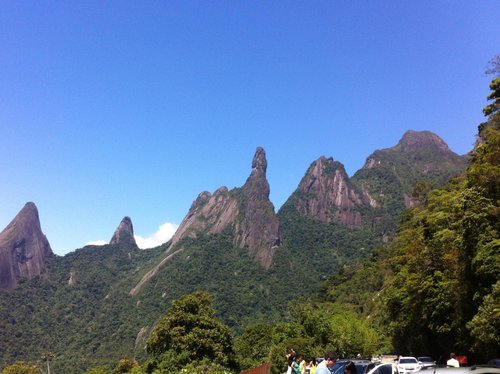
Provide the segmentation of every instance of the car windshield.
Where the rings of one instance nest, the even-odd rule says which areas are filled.
[[[419,357],[418,360],[422,362],[433,362],[432,358],[430,357]]]
[[[399,362],[402,364],[410,364],[417,363],[416,359],[414,358],[401,358]]]
[[[373,370],[372,374],[391,374],[393,373],[393,369],[391,364],[383,364],[378,366]]]

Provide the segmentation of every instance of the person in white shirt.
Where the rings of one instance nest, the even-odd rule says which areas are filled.
[[[455,358],[455,354],[453,353],[450,354],[450,358],[447,362],[447,366],[458,367],[460,367],[459,361]]]
[[[331,368],[336,363],[337,359],[337,353],[333,351],[329,351],[324,354],[324,360],[319,364],[318,365],[316,369],[315,374],[331,374],[330,370],[328,369]]]

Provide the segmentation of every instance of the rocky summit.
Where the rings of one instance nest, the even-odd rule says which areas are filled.
[[[243,219],[239,221],[240,231],[237,227],[236,233],[240,232],[236,240],[240,247],[248,247],[251,256],[255,258],[261,265],[267,268],[271,265],[274,254],[276,250],[281,243],[280,226],[279,221],[275,213],[274,207],[269,198],[270,188],[266,177],[267,163],[265,152],[263,148],[258,147],[253,158],[251,174],[242,188],[243,196]]]
[[[246,182],[242,188],[236,188],[230,191],[225,187],[220,188],[212,194],[206,191],[200,193],[192,205],[173,237],[169,248],[173,248],[176,244],[184,238],[195,238],[203,234],[215,234],[220,233],[228,228],[233,234],[235,245],[241,248],[247,248],[251,257],[266,268],[271,265],[274,252],[281,242],[280,235],[279,222],[269,198],[270,189],[266,177],[267,162],[264,149],[258,146],[252,162],[252,171]]]
[[[110,241],[109,245],[119,245],[123,244],[130,245],[134,247],[138,247],[137,246],[134,236],[133,225],[131,220],[128,216],[124,217],[115,231],[113,236]]]
[[[455,154],[440,137],[429,131],[418,131],[408,130],[395,147],[375,151],[368,157],[363,168],[356,172],[352,179],[369,199],[373,207],[385,207],[396,204],[406,208],[413,206],[412,191],[416,183],[430,183],[436,186],[443,185],[453,176],[464,170],[467,160],[465,156]]]
[[[332,158],[327,158],[322,155],[319,159],[313,162],[300,182],[296,190],[287,201],[284,206],[293,205],[297,211],[306,216],[325,223],[336,222],[349,227],[357,227],[361,225],[362,216],[359,207],[369,203],[361,192],[351,183],[343,165]]]
[[[53,255],[49,242],[41,230],[38,212],[37,208],[34,203],[28,202],[23,208],[9,224],[0,234],[0,288],[5,289],[12,289],[22,279],[31,279],[44,273],[46,266],[46,260]]]

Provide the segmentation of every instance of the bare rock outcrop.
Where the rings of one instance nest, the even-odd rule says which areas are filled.
[[[230,191],[225,187],[220,188],[212,194],[206,191],[199,194],[191,206],[188,213],[173,236],[169,250],[183,238],[196,238],[200,235],[220,233],[227,229],[232,231],[236,247],[248,249],[250,256],[260,263],[263,267],[268,268],[272,263],[273,255],[281,240],[279,222],[274,211],[274,207],[268,198],[270,190],[266,177],[267,162],[264,150],[258,146],[252,162],[252,171],[245,184],[242,188],[236,188]]]
[[[342,164],[322,155],[319,159],[313,162],[300,182],[296,190],[287,201],[284,206],[292,207],[302,214],[325,223],[336,222],[349,227],[359,227],[363,218],[359,209],[361,205],[369,205],[369,202],[362,192],[358,191],[356,187],[350,183],[349,178]]]
[[[222,232],[228,225],[233,224],[239,213],[239,208],[237,199],[230,193],[226,187],[221,187],[212,194],[206,191],[199,194],[197,198],[193,203],[188,213],[181,223],[175,234],[172,238],[171,247],[184,237],[194,238],[201,234],[217,234]]]
[[[110,241],[109,245],[125,245],[134,247],[138,247],[137,246],[134,236],[133,225],[131,219],[127,216],[122,219],[122,220],[115,231]]]
[[[46,260],[54,254],[46,237],[42,232],[37,208],[34,203],[28,202],[9,224],[0,234],[0,288],[5,289],[9,289],[14,288],[20,279],[31,279],[42,274],[46,271]]]
[[[267,166],[267,161],[264,149],[258,146],[252,162],[252,171],[246,182],[242,188],[243,196],[243,215],[238,222],[236,229],[236,241],[238,246],[248,248],[250,255],[266,268],[271,266],[274,253],[281,243],[280,225],[274,209],[273,205],[269,199],[270,189],[266,176]]]

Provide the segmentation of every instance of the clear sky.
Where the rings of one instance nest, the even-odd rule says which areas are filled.
[[[197,195],[204,190],[212,192],[221,186],[241,187],[250,173],[252,157],[258,145],[266,150],[272,202],[277,210],[297,186],[310,163],[322,155],[343,162],[350,176],[363,166],[365,160],[374,150],[394,146],[406,130],[430,130],[441,136],[454,152],[464,154],[471,150],[486,101],[490,78],[483,74],[488,61],[500,51],[500,0],[344,1],[126,1],[20,1],[0,0],[0,231],[29,200],[37,204],[42,227],[55,253],[61,255],[97,240],[109,241],[123,216],[131,216],[135,234],[154,243],[168,240],[168,233],[180,223]]]

